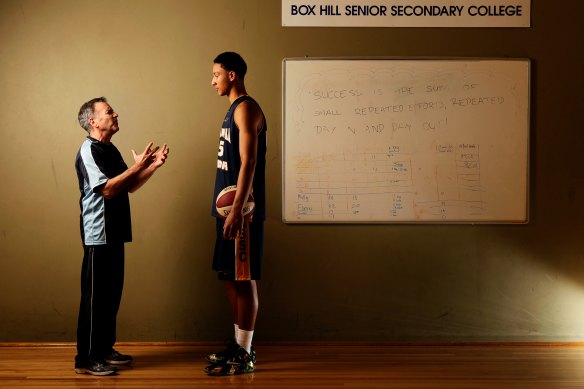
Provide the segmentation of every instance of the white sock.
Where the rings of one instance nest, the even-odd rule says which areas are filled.
[[[252,340],[254,332],[253,330],[249,331],[239,329],[238,332],[237,343],[249,353],[251,352],[251,348]]]
[[[234,337],[235,341],[239,344],[238,339],[239,332],[239,328],[238,324],[235,324],[234,322]]]

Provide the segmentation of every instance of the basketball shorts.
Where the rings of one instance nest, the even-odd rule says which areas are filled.
[[[216,241],[214,251],[214,255],[212,268],[218,273],[218,278],[222,280],[260,280],[263,266],[263,254],[264,224],[264,220],[253,220],[249,225],[249,230],[244,232],[244,236],[237,240],[226,240],[223,236],[224,219],[216,218]]]

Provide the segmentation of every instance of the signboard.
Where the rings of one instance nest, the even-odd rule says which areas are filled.
[[[446,0],[442,1],[430,0],[282,0],[282,26],[289,27],[530,27],[530,0]]]

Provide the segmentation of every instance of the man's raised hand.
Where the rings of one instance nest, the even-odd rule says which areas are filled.
[[[169,147],[165,144],[164,144],[161,149],[156,148],[153,152],[154,161],[152,163],[154,167],[158,168],[164,164],[166,159],[169,152]]]
[[[146,167],[153,163],[157,159],[154,154],[158,151],[159,147],[157,146],[152,150],[153,142],[150,142],[146,147],[142,154],[136,154],[135,150],[131,149],[136,164],[141,164]]]

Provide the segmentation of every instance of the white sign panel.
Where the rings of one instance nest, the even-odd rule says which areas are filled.
[[[432,0],[282,0],[282,26],[292,27],[296,26],[301,27],[530,27],[530,0],[444,0],[440,1]]]

